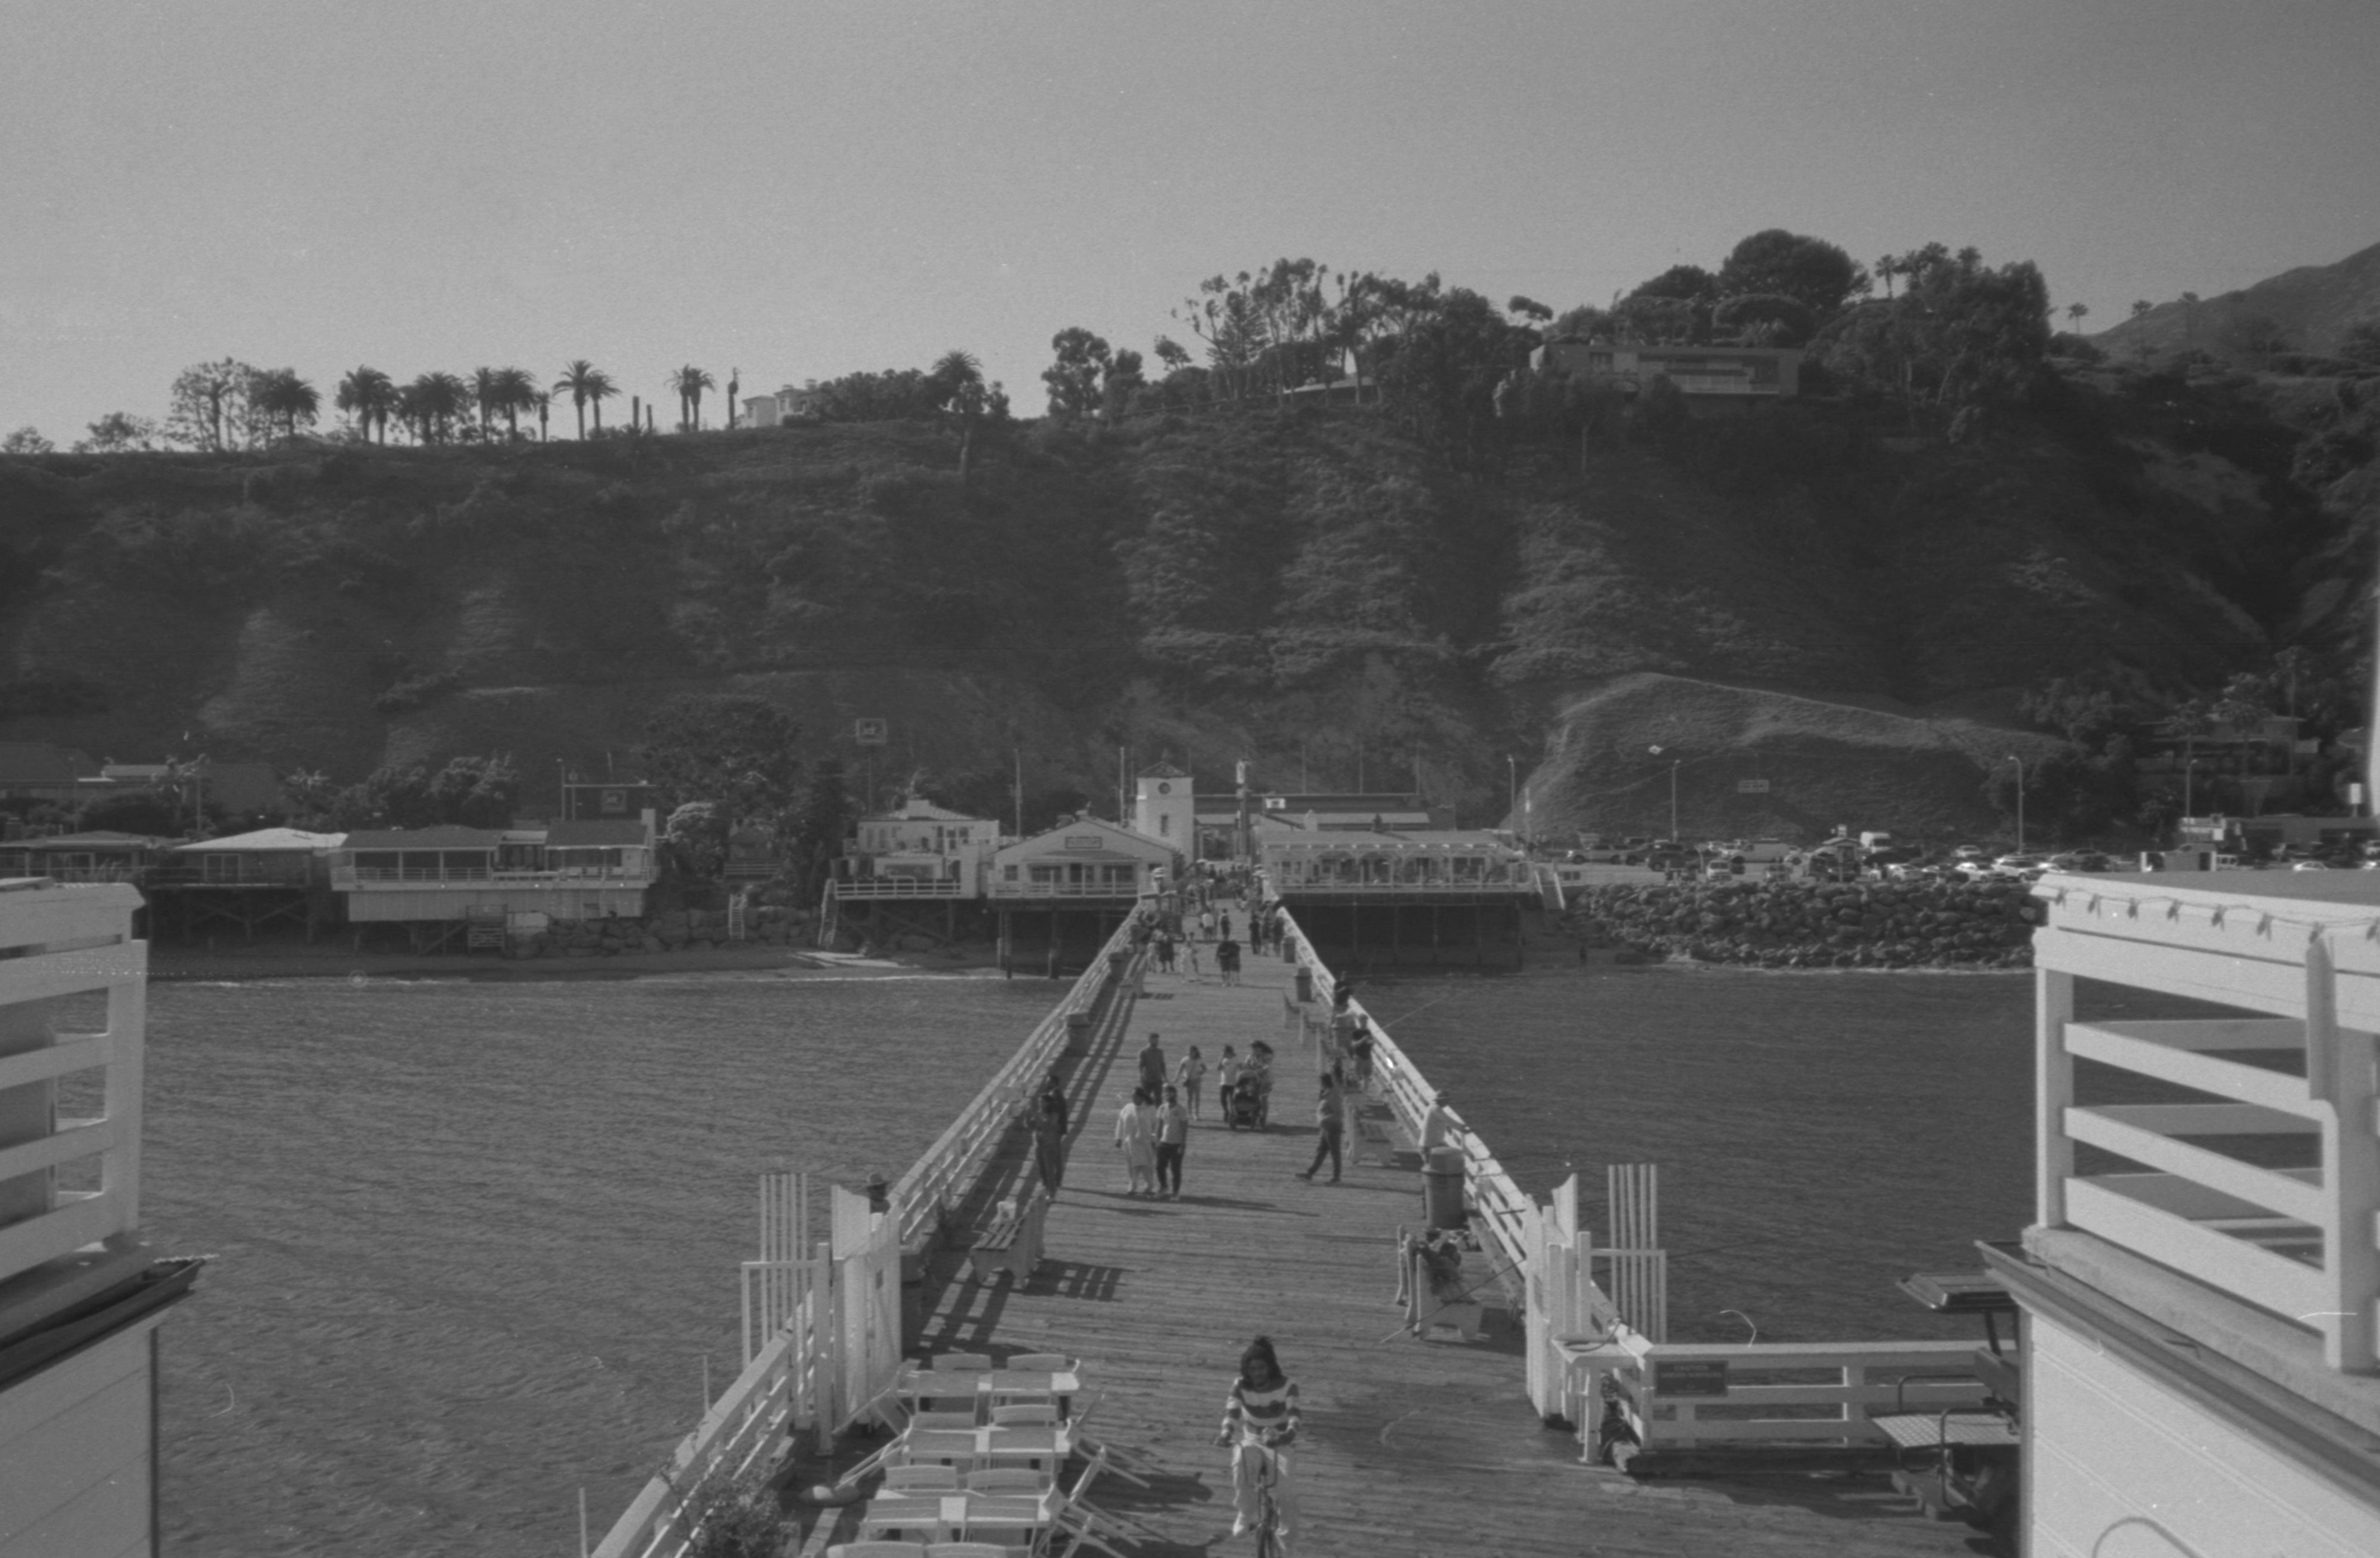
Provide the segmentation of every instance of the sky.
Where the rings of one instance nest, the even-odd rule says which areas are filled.
[[[107,411],[162,417],[177,370],[211,357],[295,368],[324,393],[358,364],[395,375],[519,364],[547,380],[579,356],[650,399],[687,362],[755,393],[859,369],[925,366],[952,347],[974,352],[1026,414],[1038,414],[1051,335],[1075,324],[1145,353],[1202,279],[1292,257],[1567,306],[1599,302],[1679,261],[1716,267],[1741,236],[1775,225],[1828,238],[1863,260],[1932,240],[2041,265],[2058,308],[2080,300],[2104,329],[2135,299],[2217,294],[2380,242],[2380,5],[2368,0],[1569,0],[1565,3],[903,4],[265,0],[0,0],[0,431],[32,423],[63,446]]]

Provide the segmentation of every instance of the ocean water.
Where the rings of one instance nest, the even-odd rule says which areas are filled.
[[[700,1414],[704,1354],[718,1389],[739,1369],[736,1264],[757,1250],[756,1176],[769,1168],[808,1167],[856,1184],[872,1169],[897,1177],[1020,1042],[1056,995],[1046,982],[954,977],[831,979],[709,974],[628,982],[475,983],[318,980],[152,986],[143,1217],[160,1250],[220,1257],[164,1331],[163,1528],[176,1558],[575,1553],[580,1487],[598,1537]]]
[[[735,1265],[755,1248],[754,1178],[766,1168],[808,1167],[856,1183],[873,1169],[897,1176],[1019,1042],[1058,993],[1047,981],[966,977],[832,979],[707,974],[663,980],[500,984],[322,980],[152,986],[144,1217],[160,1250],[220,1257],[165,1329],[164,1522],[167,1551],[186,1558],[575,1552],[580,1487],[599,1535],[698,1416],[706,1352],[717,1389],[737,1366]],[[1973,1238],[2014,1237],[2030,1205],[2030,982],[2024,975],[1814,975],[1661,968],[1367,980],[1365,997],[1526,1186],[1541,1194],[1574,1166],[1599,1226],[1605,1162],[1658,1162],[1675,1337],[1742,1338],[1748,1315],[1772,1341],[1970,1335],[1973,1323],[1938,1322],[1890,1287],[1908,1270],[1973,1265]]]
[[[1581,1218],[1608,1239],[1606,1164],[1658,1164],[1661,1243],[1670,1252],[1670,1335],[1679,1341],[1811,1341],[1982,1336],[1979,1322],[1939,1320],[1892,1286],[1911,1271],[1976,1269],[1975,1240],[2016,1238],[2032,1208],[2032,979],[2029,973],[1807,973],[1662,964],[1647,968],[1535,971],[1517,976],[1366,980],[1362,998],[1524,1187],[1543,1200],[1568,1172],[1580,1175]]]

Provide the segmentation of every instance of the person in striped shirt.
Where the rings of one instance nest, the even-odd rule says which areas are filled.
[[[1254,1528],[1259,1516],[1257,1482],[1261,1461],[1269,1455],[1274,1468],[1273,1499],[1277,1515],[1276,1534],[1283,1554],[1298,1520],[1293,1487],[1289,1449],[1301,1429],[1298,1386],[1282,1371],[1269,1336],[1256,1336],[1240,1359],[1239,1375],[1230,1391],[1218,1444],[1232,1448],[1235,1516],[1232,1536],[1238,1537]]]

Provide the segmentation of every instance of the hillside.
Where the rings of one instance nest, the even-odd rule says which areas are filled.
[[[1978,440],[1894,453],[1889,413],[1820,402],[1646,441],[1510,447],[1496,477],[1456,475],[1368,409],[1248,409],[1019,429],[961,482],[954,439],[929,423],[838,425],[587,443],[417,449],[309,445],[260,455],[41,456],[0,462],[0,741],[55,740],[123,759],[189,749],[358,778],[377,766],[497,750],[513,755],[535,807],[556,767],[624,766],[650,711],[703,691],[758,691],[784,705],[832,751],[857,716],[892,720],[879,781],[921,772],[945,799],[1003,813],[1019,755],[1036,814],[1111,794],[1119,744],[1143,762],[1167,751],[1215,781],[1245,755],[1269,784],[1402,783],[1414,767],[1472,823],[1501,815],[1512,753],[1547,815],[1593,827],[1651,816],[1625,751],[1683,743],[1712,776],[1741,756],[1773,766],[1776,825],[1983,826],[1976,754],[2005,753],[2017,694],[2052,675],[2121,664],[2167,687],[2203,687],[2265,656],[2314,591],[2360,599],[2348,524],[2289,477],[2302,434],[2251,396],[2071,385],[2036,417],[2005,417]]]
[[[2365,320],[2380,321],[2380,243],[2328,265],[2298,267],[2240,289],[2195,301],[2167,300],[2137,318],[2129,318],[2090,337],[2093,343],[2113,356],[2161,356],[2193,349],[2230,360],[2246,361],[2264,355],[2252,349],[2256,321],[2267,321],[2280,332],[2275,343],[2280,349],[2325,356],[2337,353],[2348,327]]]

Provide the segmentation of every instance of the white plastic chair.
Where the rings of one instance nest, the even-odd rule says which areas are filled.
[[[955,1468],[948,1465],[933,1463],[913,1463],[890,1467],[885,1470],[883,1487],[884,1491],[902,1492],[957,1492],[961,1487],[960,1477]]]
[[[992,1426],[1038,1425],[1055,1426],[1061,1419],[1055,1404],[1044,1402],[994,1407],[990,1413]]]
[[[1079,1360],[1062,1355],[1051,1353],[1020,1355],[1008,1359],[1003,1368],[1020,1371],[1075,1372],[1079,1370]]]
[[[930,1367],[937,1371],[988,1371],[993,1368],[993,1361],[988,1354],[965,1353],[945,1353],[928,1360]]]
[[[1046,1472],[1018,1467],[995,1467],[971,1473],[965,1479],[965,1490],[970,1494],[990,1494],[1038,1497],[1050,1489],[1054,1479]]]
[[[1107,1454],[1103,1450],[1092,1455],[1072,1488],[1062,1491],[1050,1525],[1051,1535],[1064,1534],[1077,1545],[1094,1546],[1116,1558],[1124,1556],[1105,1540],[1101,1532],[1124,1540],[1128,1535],[1122,1524],[1092,1507],[1087,1501],[1090,1489],[1103,1471],[1111,1469]]]
[[[965,1538],[971,1541],[983,1541],[992,1533],[1019,1538],[1026,1546],[1038,1548],[1049,1525],[1040,1496],[991,1495],[983,1497],[969,1496],[965,1516]]]
[[[828,1558],[925,1558],[929,1550],[927,1544],[914,1541],[869,1539],[832,1545],[827,1549]]]
[[[979,1454],[980,1463],[987,1467],[1015,1467],[1021,1466],[1035,1470],[1055,1474],[1061,1461],[1058,1429],[1050,1425],[1022,1425],[998,1428],[988,1435],[985,1447]]]
[[[947,1490],[879,1495],[861,1511],[856,1529],[862,1543],[876,1540],[906,1542],[901,1551],[911,1558],[917,1558],[924,1541],[948,1540],[955,1534],[943,1524],[941,1500],[953,1495]],[[887,1531],[902,1533],[898,1538],[886,1538]]]
[[[978,1426],[975,1413],[970,1410],[922,1409],[912,1413],[907,1427],[913,1430],[970,1430]]]
[[[962,1540],[927,1544],[924,1558],[1015,1558],[1016,1550],[991,1542]]]
[[[913,1430],[904,1440],[908,1464],[939,1464],[952,1467],[955,1473],[962,1475],[975,1468],[978,1458],[976,1433],[971,1430]]]

